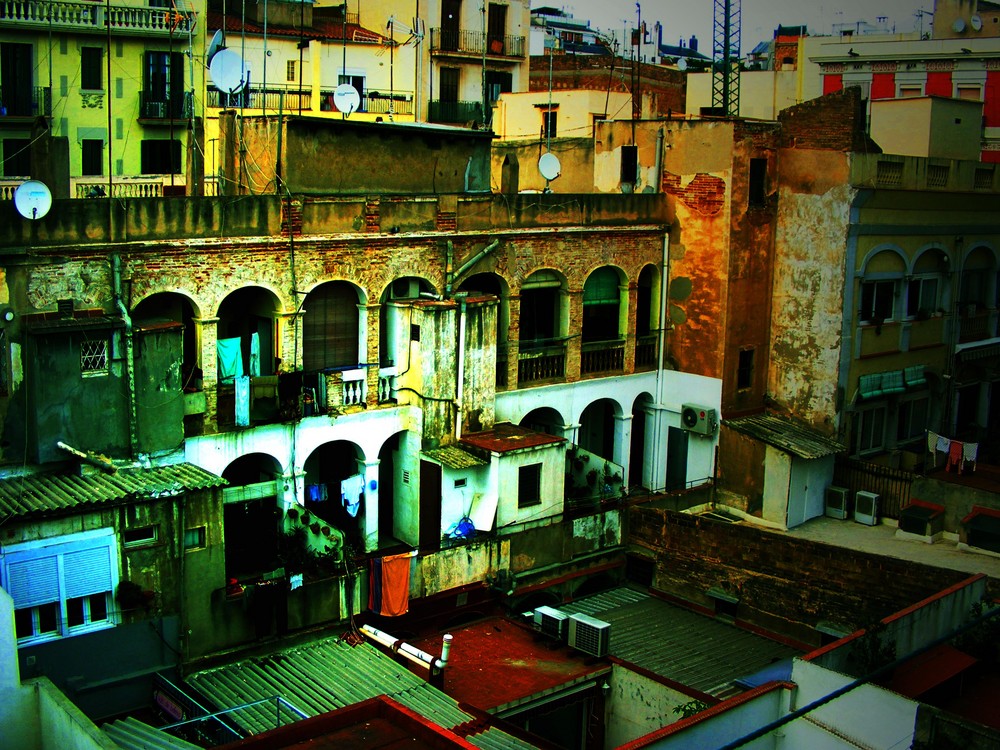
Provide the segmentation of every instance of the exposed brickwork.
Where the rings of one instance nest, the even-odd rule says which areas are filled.
[[[436,215],[435,224],[435,229],[438,231],[455,231],[457,228],[457,213],[453,211],[438,211]]]
[[[859,87],[849,87],[783,110],[778,117],[781,128],[781,146],[787,148],[804,148],[834,150],[846,152],[853,151],[872,153],[881,153],[881,149],[864,133],[865,120],[863,102]]]
[[[378,233],[381,231],[380,218],[380,197],[371,197],[366,200],[364,212],[364,232],[369,233]]]
[[[724,206],[726,198],[726,184],[724,180],[718,177],[701,173],[697,174],[690,182],[682,186],[680,176],[664,171],[662,185],[664,192],[677,197],[693,210],[705,215],[714,215],[719,213]]]
[[[281,236],[288,237],[289,235],[298,236],[302,235],[303,207],[301,200],[290,200],[281,202]]]
[[[902,609],[968,577],[965,573],[937,568],[790,537],[743,524],[731,525],[669,510],[640,506],[632,508],[629,515],[630,542],[655,552],[657,562],[654,587],[671,595],[709,608],[713,603],[706,593],[712,587],[727,591],[740,598],[737,619],[806,643],[819,643],[814,627],[819,620],[840,620],[844,625],[862,627]]]

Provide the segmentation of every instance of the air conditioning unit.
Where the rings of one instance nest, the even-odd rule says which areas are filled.
[[[535,627],[545,635],[561,640],[566,639],[569,618],[567,614],[557,609],[546,606],[540,606],[534,610],[533,619]]]
[[[873,526],[878,523],[878,507],[879,495],[871,492],[863,491],[857,491],[855,495],[854,520],[865,525]]]
[[[584,614],[574,614],[569,617],[568,645],[578,650],[595,657],[603,657],[608,654],[610,642],[610,624]]]
[[[718,426],[718,422],[715,409],[695,404],[684,404],[681,408],[681,424],[683,429],[702,435],[713,435]]]
[[[847,488],[830,485],[825,492],[825,514],[827,517],[834,518],[841,520],[848,518],[849,512],[848,502],[849,503],[850,492]]]

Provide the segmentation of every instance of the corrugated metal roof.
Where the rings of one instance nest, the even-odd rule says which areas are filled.
[[[611,624],[610,654],[656,674],[715,697],[724,698],[742,691],[734,682],[740,678],[757,672],[772,662],[798,654],[795,649],[712,618],[673,605],[636,590],[621,588],[559,606],[560,610],[570,614],[585,613]]]
[[[724,424],[741,433],[757,439],[801,458],[812,459],[832,455],[846,450],[843,445],[832,439],[828,438],[811,428],[774,415],[760,414],[731,420],[725,420]]]
[[[457,446],[451,445],[432,449],[423,451],[424,455],[440,463],[449,468],[458,470],[489,465],[488,462]]]
[[[483,732],[466,736],[465,739],[472,744],[484,750],[533,750],[536,746],[495,728],[490,728]]]
[[[187,678],[190,683],[221,709],[279,696],[308,716],[314,716],[381,695],[387,695],[438,725],[450,729],[475,718],[459,708],[457,702],[367,643],[353,646],[337,638],[330,638],[267,656],[248,659],[229,665],[199,672]],[[274,707],[263,705],[233,713],[232,718],[244,731],[256,733],[275,727]]]
[[[133,718],[129,717],[106,724],[101,728],[122,750],[200,750],[199,746],[173,736]]]
[[[194,491],[226,485],[227,481],[193,464],[183,463],[168,466],[120,469],[115,474],[97,473],[84,476],[49,474],[16,477],[0,480],[0,516],[19,516],[78,511],[99,505],[172,496],[188,491]]]

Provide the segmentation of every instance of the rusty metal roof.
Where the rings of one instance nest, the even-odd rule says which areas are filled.
[[[623,587],[569,603],[559,604],[559,610],[569,614],[584,613],[611,624],[609,654],[655,674],[720,699],[743,691],[736,683],[739,679],[757,672],[769,664],[801,653],[793,648],[717,619],[665,602],[639,590]]]
[[[114,474],[96,473],[83,476],[62,474],[41,474],[0,479],[0,517],[72,513],[102,505],[147,500],[227,485],[227,481],[189,462],[167,466],[119,469]]]
[[[811,428],[771,414],[759,414],[730,420],[724,420],[723,424],[743,434],[750,436],[800,458],[809,459],[819,458],[840,453],[846,450],[845,446]]]
[[[490,430],[474,433],[468,433],[463,436],[461,442],[472,447],[487,451],[499,453],[566,442],[565,438],[534,431],[524,427],[507,423],[498,423]]]
[[[424,455],[451,469],[458,470],[486,466],[488,462],[455,445],[451,445],[423,451]]]

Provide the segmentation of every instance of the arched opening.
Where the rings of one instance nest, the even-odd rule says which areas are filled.
[[[231,382],[232,378],[247,375],[252,377],[273,375],[276,371],[275,325],[277,301],[271,291],[258,287],[248,287],[234,291],[224,299],[219,308],[217,330],[219,365],[219,380]]]
[[[405,305],[392,305],[393,302],[404,302],[419,299],[422,294],[431,295],[435,294],[434,287],[426,280],[416,277],[404,277],[395,280],[386,288],[380,299],[379,317],[380,327],[380,367],[392,367],[405,358],[403,355],[409,343],[409,334],[408,315]]]
[[[358,364],[360,355],[360,325],[359,296],[355,287],[346,281],[331,281],[320,285],[309,292],[303,303],[304,314],[302,323],[303,343],[303,369],[308,372],[341,367],[353,367]]]
[[[508,154],[504,156],[501,168],[501,183],[500,192],[503,194],[513,194],[518,192],[519,188],[519,163],[515,154]]]
[[[647,416],[652,409],[653,399],[649,393],[643,393],[634,401],[632,410],[631,437],[629,455],[628,477],[630,488],[640,488],[651,489],[652,481],[652,472],[647,472],[646,465],[647,432],[652,427],[652,420],[648,420]]]
[[[585,450],[601,457],[608,461],[614,461],[615,429],[615,416],[618,410],[617,404],[609,399],[600,399],[588,405],[581,415],[578,445]]]
[[[505,388],[508,384],[508,337],[510,324],[509,313],[509,296],[506,285],[499,276],[489,273],[483,273],[471,276],[460,284],[458,291],[467,293],[471,295],[491,295],[498,299],[496,340],[497,340],[496,358],[497,362],[497,374],[496,385],[500,388]]]
[[[277,461],[269,455],[255,453],[242,456],[228,465],[221,475],[230,483],[223,493],[224,503],[223,515],[225,547],[226,580],[236,579],[241,582],[256,579],[277,567],[278,542],[280,515],[277,496],[281,470]]]
[[[596,270],[588,277],[584,285],[583,298],[582,342],[581,355],[581,374],[620,372],[624,369],[624,314],[628,307],[622,303],[623,287],[620,273],[612,267],[604,267]]]
[[[304,465],[305,475],[305,509],[344,533],[346,543],[356,550],[364,550],[364,522],[366,511],[363,454],[358,446],[349,441],[333,441],[318,446],[307,459]]]
[[[545,269],[531,274],[522,284],[520,298],[518,384],[526,384],[539,381],[562,379],[565,375],[566,295],[565,282],[556,271]]]
[[[152,295],[139,302],[133,309],[131,315],[134,323],[138,326],[170,321],[182,325],[182,357],[181,382],[183,390],[188,392],[202,390],[202,376],[198,335],[194,323],[196,312],[191,301],[181,293],[165,292]]]
[[[541,407],[530,412],[520,420],[519,425],[538,432],[559,437],[564,436],[565,428],[565,420],[558,411],[549,407]]]
[[[654,369],[657,364],[658,356],[659,310],[659,275],[655,266],[647,265],[641,270],[637,283],[636,341],[635,364],[636,370],[645,370]]]

